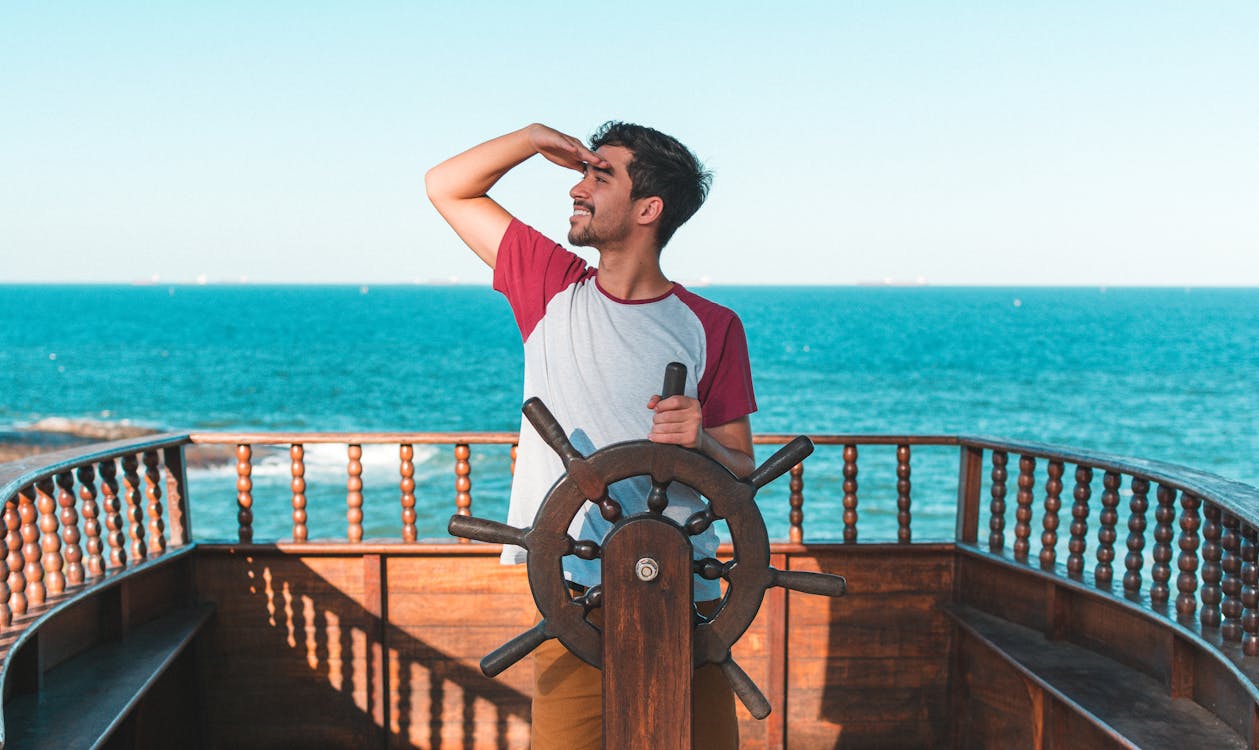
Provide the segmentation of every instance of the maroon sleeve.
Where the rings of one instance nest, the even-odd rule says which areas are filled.
[[[547,304],[557,293],[590,275],[591,270],[582,259],[513,217],[499,247],[493,274],[493,288],[506,296],[511,306],[523,339],[527,339],[544,315]]]
[[[728,316],[724,325],[711,328],[705,325],[708,339],[704,373],[698,385],[698,392],[703,414],[703,427],[709,428],[721,425],[750,414],[757,410],[754,394],[745,332],[739,318],[727,310]]]
[[[715,427],[753,413],[757,408],[754,395],[746,337],[741,321],[733,311],[703,298],[675,283],[674,292],[699,320],[705,335],[705,359],[702,375],[698,384],[698,399],[701,403],[704,428]]]

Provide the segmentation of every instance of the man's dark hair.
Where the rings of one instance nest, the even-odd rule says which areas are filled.
[[[680,226],[692,217],[704,202],[708,193],[712,177],[695,155],[676,139],[649,127],[609,120],[592,135],[590,146],[591,150],[607,145],[626,148],[633,154],[627,168],[631,183],[631,200],[657,195],[663,202],[663,209],[657,230],[658,249],[662,249]]]

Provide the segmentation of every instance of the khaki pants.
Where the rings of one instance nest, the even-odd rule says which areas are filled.
[[[534,681],[531,746],[533,750],[600,750],[602,746],[602,672],[575,657],[556,639],[550,639],[533,651]],[[733,693],[719,667],[710,663],[694,671],[692,687],[692,750],[735,750],[738,746],[738,729]]]

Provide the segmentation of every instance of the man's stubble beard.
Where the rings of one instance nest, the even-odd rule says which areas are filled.
[[[588,224],[584,227],[579,228],[573,227],[568,234],[568,241],[570,245],[578,247],[594,247],[599,241],[599,237]]]
[[[592,212],[583,226],[569,228],[568,241],[571,246],[580,247],[591,247],[597,249],[604,246],[624,241],[630,231],[627,224],[606,224],[600,228],[594,227],[594,215]]]

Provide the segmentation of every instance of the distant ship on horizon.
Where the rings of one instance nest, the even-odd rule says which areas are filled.
[[[892,277],[887,277],[877,280],[859,280],[856,285],[860,287],[916,287],[929,286],[929,282],[925,276],[919,276],[912,279],[899,279]]]

